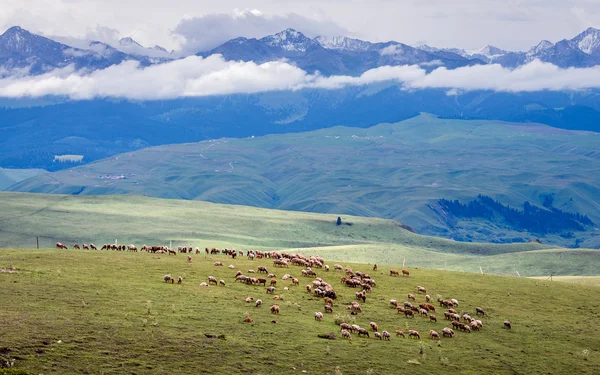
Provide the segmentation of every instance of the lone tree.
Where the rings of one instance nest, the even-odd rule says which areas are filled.
[[[342,222],[341,217],[338,217],[337,220],[336,225],[338,225],[338,226],[342,224]]]

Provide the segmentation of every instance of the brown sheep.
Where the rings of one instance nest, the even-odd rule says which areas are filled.
[[[270,281],[270,286],[275,286],[277,282],[277,280],[275,278],[271,278]]]
[[[275,314],[279,314],[280,310],[279,306],[275,304],[270,307],[270,309],[271,313]]]
[[[414,315],[412,310],[410,310],[406,309],[404,312],[405,317],[407,318],[409,317],[414,318]]]
[[[409,338],[413,338],[414,337],[420,339],[420,335],[418,331],[414,330],[409,330],[408,333]]]
[[[218,261],[214,263],[214,266],[223,266],[222,262]]]
[[[352,340],[350,333],[348,331],[344,329],[342,329],[341,333],[343,338],[345,338],[349,340]]]
[[[358,336],[360,337],[362,335],[367,336],[365,337],[370,337],[368,330],[363,328],[360,328],[358,331]]]
[[[83,244],[83,249],[89,250],[89,246],[87,244]]]
[[[340,329],[343,330],[352,330],[352,328],[350,324],[345,323],[341,323],[340,325]]]
[[[399,272],[397,270],[393,269],[391,270],[390,271],[390,276],[398,276],[399,274]]]
[[[442,336],[447,337],[454,337],[454,332],[451,328],[445,327],[442,331]]]
[[[429,320],[433,322],[436,322],[437,324],[437,317],[435,315],[431,314],[429,317]]]
[[[98,250],[96,246],[92,243],[91,245],[90,243],[90,248],[93,250]]]
[[[325,304],[332,306],[334,306],[334,302],[332,298],[328,297],[324,297],[324,299],[323,299]]]
[[[80,249],[80,247],[76,242],[73,246],[73,249]]]
[[[439,334],[433,329],[429,331],[429,334],[432,339],[440,339],[440,338]]]
[[[307,284],[306,287],[307,292],[310,293],[311,293],[312,289],[311,285],[309,284]]]
[[[410,300],[416,301],[416,299],[414,295],[410,293],[407,295],[407,298]]]
[[[246,317],[243,321],[246,323],[253,323],[253,319],[249,318],[251,317]]]
[[[267,286],[266,285],[267,280],[264,278],[257,278],[257,280],[256,284],[260,285],[261,283],[263,286]]]
[[[324,308],[325,313],[332,313],[333,311],[333,310],[332,306],[329,305],[325,305]]]
[[[507,319],[504,323],[504,328],[511,329],[511,322],[508,320]]]
[[[391,305],[395,308],[399,307],[398,306],[398,301],[394,299],[393,299],[391,300],[390,301],[390,305]]]
[[[402,272],[403,276],[409,276],[409,271],[405,269],[403,269]]]
[[[480,307],[476,307],[476,315],[480,315],[484,316],[485,314],[484,310],[481,308]]]
[[[377,323],[373,322],[371,322],[369,323],[370,327],[374,330],[372,331],[378,332],[378,327]]]
[[[395,330],[396,336],[402,336],[403,338],[407,338],[406,337],[403,331],[401,330],[396,330],[396,332]]]

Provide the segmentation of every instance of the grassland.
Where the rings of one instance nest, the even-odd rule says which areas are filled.
[[[11,189],[18,191],[71,194],[135,194],[166,198],[177,198],[290,210],[378,217],[402,221],[420,233],[464,240],[484,242],[527,240],[541,236],[534,233],[520,232],[499,223],[463,221],[438,215],[429,206],[441,198],[469,201],[479,194],[487,195],[513,207],[522,207],[524,200],[540,205],[540,194],[555,194],[554,206],[565,211],[586,214],[596,223],[600,223],[600,168],[599,137],[596,133],[574,132],[533,124],[513,124],[495,121],[442,120],[429,115],[422,115],[396,124],[384,124],[365,129],[338,127],[303,133],[274,135],[241,139],[228,139],[155,147],[118,155],[80,167],[41,176],[21,182]],[[543,237],[545,243],[573,246],[580,240],[579,247],[600,247],[600,237],[591,227],[589,232],[577,233],[575,237],[554,235]]]
[[[411,275],[407,278],[389,276],[389,266],[372,274],[378,285],[362,305],[364,313],[349,317],[344,307],[353,300],[355,289],[342,287],[339,283],[340,272],[318,271],[318,275],[335,287],[340,296],[335,302],[333,315],[327,314],[322,322],[315,321],[312,314],[323,309],[322,301],[307,293],[302,285],[311,281],[300,276],[300,268],[274,269],[268,260],[229,259],[222,255],[195,255],[191,264],[182,256],[163,256],[154,254],[66,250],[20,250],[2,249],[0,253],[0,268],[14,267],[18,272],[0,272],[0,358],[15,359],[15,367],[31,374],[299,374],[303,371],[318,374],[343,374],[394,374],[408,372],[431,373],[492,374],[596,374],[600,364],[600,288],[531,279],[410,268]],[[441,318],[437,323],[429,323],[425,318],[405,319],[389,306],[389,299],[405,300],[407,292],[415,292],[416,285],[424,285],[433,297],[458,298],[460,310],[473,314],[476,306],[486,309],[483,331],[469,334],[458,332],[456,337],[435,342],[426,336],[429,329],[440,330],[449,324]],[[334,319],[336,315],[347,317],[363,327],[375,320],[383,331],[418,329],[423,341],[392,337],[390,342],[353,336],[353,341],[341,340]],[[235,270],[256,269],[258,265],[266,266],[279,277],[276,293],[282,297],[280,315],[270,315],[268,307],[274,300],[263,288],[233,283]],[[200,287],[210,274],[227,281],[225,287]],[[290,282],[280,280],[285,272],[301,279],[301,286],[283,290]],[[185,278],[182,285],[164,283],[161,278],[167,273]],[[266,307],[258,308],[243,301],[248,296],[264,299]],[[370,265],[343,264],[356,270],[371,271]],[[332,332],[338,335],[337,340],[324,340],[316,336]],[[513,328],[509,331],[502,328],[505,319],[511,320]],[[252,324],[241,323],[246,314],[255,320]],[[226,267],[213,267],[215,260],[223,261]],[[227,269],[233,263],[237,269]]]
[[[348,262],[390,264],[474,272],[496,273],[526,276],[563,275],[598,275],[600,250],[551,248],[535,243],[502,245],[478,243],[465,243],[415,234],[407,230],[398,221],[342,215],[343,226],[335,226],[337,215],[273,210],[203,202],[128,196],[78,196],[13,193],[0,193],[0,247],[34,248],[38,236],[41,248],[53,248],[56,242],[72,243],[119,243],[180,245],[184,246],[298,251],[303,254],[320,254],[327,258]]]

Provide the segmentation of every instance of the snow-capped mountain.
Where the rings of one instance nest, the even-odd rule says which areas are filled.
[[[160,46],[156,45],[153,47],[145,47],[132,38],[130,37],[126,37],[119,40],[117,48],[123,52],[128,54],[142,56],[146,56],[150,58],[167,59],[172,59],[171,53],[164,48]],[[161,62],[160,60],[153,62]]]
[[[269,46],[292,52],[305,52],[309,49],[320,45],[317,42],[307,37],[303,34],[293,29],[287,29],[276,34],[267,36],[260,39],[261,42]]]
[[[336,36],[332,37],[318,36],[314,40],[326,49],[341,50],[361,52],[367,51],[372,49],[373,43],[368,42],[343,36]]]
[[[587,54],[594,54],[600,52],[600,30],[591,27],[586,30],[571,40],[572,42],[576,44],[579,49],[583,52]]]

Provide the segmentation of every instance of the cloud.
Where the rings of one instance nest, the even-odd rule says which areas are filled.
[[[272,14],[266,14],[254,9],[250,10],[235,10],[231,13],[221,13],[207,14],[202,16],[184,19],[177,25],[173,32],[183,38],[180,54],[185,55],[194,54],[201,51],[207,51],[227,41],[238,37],[259,38],[290,28],[300,31],[310,37],[323,36],[352,35],[349,31],[330,21],[313,19],[294,13],[290,13],[278,15]]]
[[[380,50],[379,52],[381,56],[395,55],[402,54],[403,52],[402,48],[396,44],[392,44]]]
[[[141,100],[174,99],[174,98],[307,89],[340,89],[345,87],[367,85],[382,82],[394,82],[409,90],[437,88],[446,90],[448,95],[457,95],[461,92],[477,90],[516,92],[575,90],[600,88],[600,67],[563,69],[537,60],[516,69],[509,69],[496,65],[481,65],[452,69],[441,67],[429,73],[418,65],[385,66],[370,70],[359,76],[322,76],[318,74],[310,74],[284,61],[276,61],[259,64],[253,62],[225,61],[219,54],[204,58],[195,56],[143,68],[133,60],[101,70],[90,72],[75,71],[73,67],[59,69],[37,76],[28,76],[26,70],[0,73],[0,97],[18,98],[23,97],[64,96],[76,100],[111,97]]]

